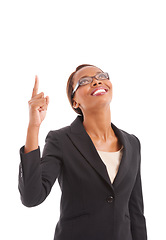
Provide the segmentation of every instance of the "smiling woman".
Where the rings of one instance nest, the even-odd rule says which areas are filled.
[[[60,213],[59,221],[56,226],[54,240],[102,240],[136,240],[147,240],[146,224],[144,213],[141,179],[140,166],[141,157],[140,152],[140,142],[136,136],[128,133],[116,127],[111,121],[111,116],[110,103],[112,99],[112,85],[108,73],[104,72],[99,68],[93,65],[84,64],[77,67],[75,72],[70,75],[67,84],[67,93],[69,101],[74,111],[79,114],[75,120],[68,126],[48,133],[42,156],[40,156],[40,149],[38,145],[38,136],[41,123],[44,120],[49,102],[49,96],[44,97],[44,93],[38,93],[38,80],[37,76],[29,105],[30,115],[26,141],[25,145],[20,150],[21,161],[19,175],[19,188],[22,202],[25,206],[30,207],[38,205],[44,201],[49,194],[57,178],[62,191]]]
[[[67,87],[67,93],[69,101],[74,110],[78,113],[82,115],[83,115],[81,108],[81,106],[75,105],[75,101],[74,98],[75,93],[80,86],[84,86],[89,84],[93,84],[95,88],[91,94],[95,95],[100,95],[94,90],[98,91],[97,90],[102,93],[101,95],[108,91],[108,88],[103,86],[99,86],[101,85],[103,80],[109,80],[109,76],[108,73],[104,73],[101,69],[98,68],[93,65],[85,64],[79,66],[75,69],[77,70],[71,74],[68,80]],[[83,74],[85,70],[88,70],[90,75],[85,75]],[[94,73],[95,75],[92,74]],[[74,102],[74,107],[73,105]],[[96,82],[97,80],[97,84]]]

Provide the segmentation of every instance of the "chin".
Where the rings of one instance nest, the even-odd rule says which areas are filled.
[[[101,101],[97,103],[90,106],[89,104],[88,109],[88,111],[91,112],[95,112],[99,110],[99,109],[102,110],[103,110],[110,107],[110,105],[111,101],[106,101],[108,102],[104,101],[105,102]]]

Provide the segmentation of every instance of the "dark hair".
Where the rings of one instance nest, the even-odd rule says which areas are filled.
[[[88,66],[96,67],[96,66],[88,64],[81,64],[83,65],[79,65],[73,73],[72,72],[68,79],[67,84],[66,90],[69,101],[74,111],[79,114],[83,116],[83,114],[80,108],[78,107],[77,109],[73,108],[73,98],[72,94],[73,88],[73,77],[76,72],[82,68]]]

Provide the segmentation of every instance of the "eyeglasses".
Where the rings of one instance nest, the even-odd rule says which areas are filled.
[[[84,77],[80,79],[79,80],[76,85],[72,93],[72,98],[74,94],[80,85],[81,86],[86,85],[92,82],[93,81],[93,77],[94,78],[100,81],[101,80],[105,80],[109,79],[109,76],[107,72],[101,72],[97,74],[94,76],[90,77],[86,76],[88,77]]]

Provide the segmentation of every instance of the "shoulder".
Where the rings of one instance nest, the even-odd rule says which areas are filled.
[[[140,149],[140,142],[139,138],[135,135],[136,134],[130,133],[122,129],[117,127],[113,124],[112,123],[113,128],[122,141],[126,142],[127,143],[133,147]]]
[[[50,138],[48,139],[54,139],[55,140],[59,137],[63,137],[65,135],[69,132],[70,132],[70,126],[66,126],[59,129],[55,130],[50,130],[47,135],[46,138],[46,139]]]
[[[134,141],[139,142],[140,140],[139,139],[135,134],[127,132],[127,131],[120,129],[119,129],[124,135],[132,141]]]
[[[131,144],[132,145],[133,145],[138,148],[139,148],[139,151],[141,146],[139,138],[134,134],[132,133],[127,132],[123,130],[120,130],[129,141]]]

